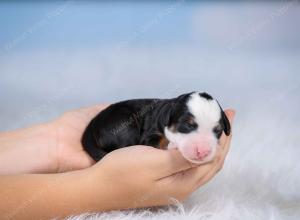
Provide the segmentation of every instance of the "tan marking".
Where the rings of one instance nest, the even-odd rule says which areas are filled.
[[[162,136],[159,142],[158,148],[161,149],[166,150],[169,143],[169,142],[165,136]]]

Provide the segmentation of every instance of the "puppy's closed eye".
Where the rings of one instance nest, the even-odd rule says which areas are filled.
[[[185,118],[184,118],[182,122],[182,123],[179,124],[177,128],[178,132],[185,133],[189,133],[197,129],[198,127],[197,123],[194,121],[193,117],[189,116]]]

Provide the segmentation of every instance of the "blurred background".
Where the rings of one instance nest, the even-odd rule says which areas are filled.
[[[298,125],[294,123],[300,121],[300,72],[300,9],[298,1],[183,1],[80,1],[69,0],[65,1],[0,1],[0,131],[10,130],[53,119],[68,110],[101,103],[108,103],[126,99],[145,97],[174,97],[193,90],[206,91],[216,97],[224,108],[231,107],[237,110],[238,119],[237,128],[249,132],[256,130],[257,134],[253,139],[261,138],[264,134],[271,133],[299,140],[300,135]]]

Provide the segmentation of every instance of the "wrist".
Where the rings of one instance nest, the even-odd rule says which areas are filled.
[[[80,197],[83,207],[86,207],[88,213],[89,212],[105,211],[112,210],[112,202],[117,200],[114,197],[114,193],[112,193],[113,184],[108,184],[108,179],[104,174],[101,165],[97,164],[98,165],[82,170],[76,172],[79,177],[81,177],[79,185],[81,194]]]
[[[87,198],[86,203],[90,209],[89,210],[90,212],[103,211],[120,210],[145,207],[148,198],[145,196],[145,192],[150,198],[152,194],[147,192],[151,189],[147,187],[150,185],[146,182],[144,184],[138,180],[136,181],[131,179],[130,176],[123,176],[121,169],[117,171],[106,166],[100,162],[96,165],[81,171],[85,173],[85,177],[80,185],[85,187],[81,190],[84,190],[86,198]],[[120,175],[117,173],[121,171]],[[148,188],[148,191],[144,190]]]
[[[78,191],[79,201],[81,205],[85,212],[94,212],[115,210],[133,208],[131,203],[131,207],[127,200],[131,197],[128,193],[130,191],[128,187],[125,191],[122,184],[115,184],[122,182],[115,179],[114,175],[111,176],[106,173],[101,164],[97,163],[95,166],[79,171],[75,171],[78,176],[76,178],[79,189]]]
[[[114,208],[111,204],[115,199],[110,190],[111,185],[106,185],[105,177],[99,172],[93,168],[86,168],[88,169],[74,171],[66,173],[58,174],[66,177],[63,180],[64,183],[61,190],[65,194],[64,198],[68,199],[63,203],[69,204],[73,204],[71,214],[79,214],[89,212],[95,212],[112,210]]]

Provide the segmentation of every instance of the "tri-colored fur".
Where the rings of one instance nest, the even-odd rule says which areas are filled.
[[[218,140],[224,130],[226,135],[230,135],[230,124],[224,112],[216,100],[206,93],[193,92],[193,93],[184,94],[176,98],[170,99],[144,99],[128,100],[113,104],[98,114],[90,123],[83,134],[82,141],[84,148],[94,160],[98,161],[108,153],[119,148],[137,145],[146,145],[162,149],[177,148],[187,160],[196,163],[203,163],[212,159],[216,150]]]

